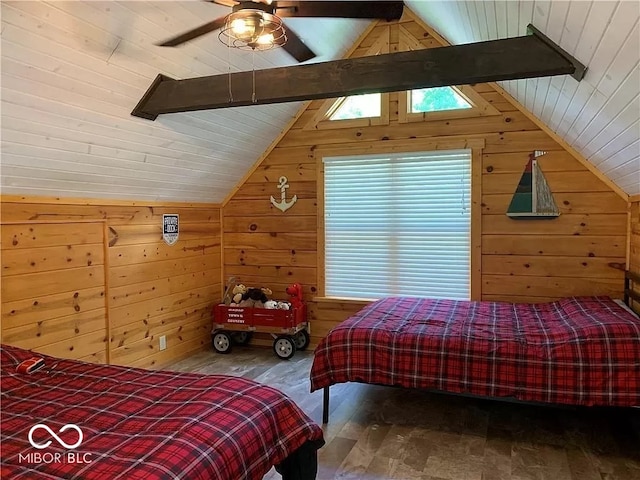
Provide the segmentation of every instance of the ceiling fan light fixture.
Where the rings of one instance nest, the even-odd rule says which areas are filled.
[[[257,40],[258,45],[259,44],[265,44],[269,45],[274,43],[274,37],[273,33],[265,33],[267,34],[260,35]]]
[[[227,16],[224,27],[220,31],[218,36],[221,42],[229,47],[247,50],[265,50],[284,45],[287,39],[283,23],[281,19],[276,15],[266,10],[270,8],[268,4],[263,4],[265,9],[251,8],[242,8],[235,10]]]
[[[256,28],[261,28],[258,22],[258,26],[254,20],[255,19],[245,18],[235,18],[231,23],[231,29],[234,35],[240,38],[245,38],[250,37],[255,34]]]

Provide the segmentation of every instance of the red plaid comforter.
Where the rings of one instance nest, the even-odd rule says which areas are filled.
[[[640,319],[607,297],[569,298],[545,304],[520,304],[395,297],[375,301],[333,329],[316,349],[311,374],[311,391],[337,383],[352,381],[367,383],[431,389],[493,397],[512,397],[520,400],[563,404],[625,406],[640,405]]]
[[[16,373],[17,363],[34,355],[27,351],[3,344],[1,351],[1,454],[0,477],[8,479],[144,479],[233,480],[262,478],[274,464],[278,464],[309,440],[322,440],[322,431],[291,400],[279,391],[246,379],[217,375],[204,375],[99,365],[47,357],[45,367],[32,374]],[[73,445],[79,438],[78,430],[70,428],[60,431],[67,424],[75,424],[83,434],[82,444],[73,449],[63,447],[46,429],[39,427],[33,430],[32,439],[40,446],[51,440],[49,447],[37,450],[29,441],[29,431],[37,424],[44,424],[67,445]]]

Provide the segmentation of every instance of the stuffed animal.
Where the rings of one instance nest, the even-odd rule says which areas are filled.
[[[238,304],[242,301],[243,297],[243,296],[247,291],[247,287],[242,284],[238,284],[233,288],[232,293],[232,304]]]
[[[278,302],[277,303],[277,308],[283,310],[290,310],[291,306],[292,305],[288,302],[284,301],[280,301]]]
[[[264,308],[264,304],[269,300],[267,296],[261,288],[248,288],[246,292],[242,295],[242,299],[239,303],[240,308],[241,307]]]
[[[298,308],[302,307],[303,303],[302,299],[303,297],[303,291],[301,285],[297,283],[294,283],[286,288],[286,292],[290,297],[289,301],[294,308]]]
[[[278,307],[278,302],[274,300],[269,300],[264,303],[264,308],[269,309],[277,309]]]
[[[233,286],[236,285],[236,277],[231,276],[228,280],[226,284],[222,303],[229,306],[233,301],[232,296],[233,298],[233,292],[232,294]]]

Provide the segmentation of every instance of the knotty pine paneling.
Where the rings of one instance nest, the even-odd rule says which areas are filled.
[[[104,223],[100,221],[45,223],[27,220],[23,223],[3,224],[1,235],[2,270],[1,305],[2,325],[0,331],[3,342],[47,354],[76,359],[85,358],[106,359],[108,347],[107,340],[107,316],[104,247]],[[2,212],[8,207],[2,204]]]
[[[308,314],[311,324],[311,336],[316,342],[311,342],[314,346],[319,339],[323,338],[335,325],[343,320],[348,316],[353,314],[365,306],[369,302],[363,301],[345,301],[326,299],[312,304]]]
[[[456,135],[487,135],[494,146],[492,150],[498,152],[508,152],[512,146],[504,141],[508,139],[513,143],[526,141],[528,137],[536,137],[537,129],[534,123],[518,112],[510,112],[500,116],[461,118],[453,120],[437,120],[426,122],[412,122],[408,124],[392,123],[385,125],[351,128],[325,129],[314,132],[314,137],[319,145],[340,144],[356,142],[379,141],[381,137],[386,137],[391,140],[401,140],[426,136],[430,137]],[[294,147],[308,145],[309,131],[294,127],[280,142],[279,146],[286,147]],[[545,134],[545,145],[551,145],[548,141]],[[502,135],[498,135],[493,132],[506,132]]]
[[[214,298],[215,299],[222,298],[215,296],[216,287],[212,285],[196,288],[189,290],[162,296],[158,295],[150,299],[128,304],[123,306],[115,307],[111,307],[110,312],[111,314],[110,323],[113,328],[124,326],[128,326],[131,328],[141,325],[148,325],[151,319],[157,316],[163,315],[167,312],[185,312],[197,305]]]
[[[222,297],[221,274],[221,230],[219,205],[210,204],[163,204],[132,202],[46,199],[13,197],[3,197],[2,202],[2,341],[49,354],[95,361],[143,367],[156,367],[172,362],[210,345],[211,317],[212,306]],[[163,213],[177,213],[180,217],[180,234],[176,244],[170,247],[162,239],[162,217]],[[167,349],[160,352],[158,338],[166,334]]]
[[[630,271],[640,274],[640,199],[637,198],[633,201],[629,203],[629,237],[628,241],[629,245],[629,258],[628,267]],[[634,302],[633,304],[636,311],[640,312],[640,306],[639,302]],[[633,285],[635,291],[640,294],[640,285]]]
[[[474,85],[475,91],[502,113],[495,116],[441,119],[416,123],[399,123],[396,94],[392,106],[389,125],[313,130],[305,127],[324,101],[313,101],[265,159],[258,164],[223,207],[224,277],[235,276],[247,285],[271,287],[276,297],[285,297],[284,288],[291,282],[301,282],[308,300],[322,292],[323,273],[319,270],[323,253],[318,251],[318,203],[323,200],[317,180],[321,165],[316,162],[316,151],[326,149],[338,155],[342,148],[346,153],[376,152],[392,143],[400,148],[433,140],[440,145],[458,145],[461,139],[483,142],[481,173],[472,185],[481,213],[481,265],[474,267],[475,281],[480,284],[480,299],[531,302],[544,301],[569,295],[610,295],[621,298],[623,287],[623,266],[626,260],[627,202],[609,187],[489,84]],[[554,195],[562,216],[553,220],[511,220],[505,214],[530,154],[534,150],[548,151],[539,161]],[[364,303],[323,299],[310,302],[311,336],[313,346],[332,328]],[[273,208],[269,196],[279,199],[278,181],[280,176],[288,177],[287,199],[297,194],[298,202],[285,213]],[[416,22],[404,17],[401,24],[427,47],[438,45],[436,40]],[[355,53],[374,43],[377,30],[374,28]],[[397,48],[396,23],[390,23],[392,44],[391,49]]]
[[[640,274],[640,200],[633,202],[629,204],[630,215],[630,227],[629,232],[630,240],[629,269]]]

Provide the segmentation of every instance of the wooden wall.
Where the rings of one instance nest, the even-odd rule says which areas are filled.
[[[629,219],[630,223],[629,230],[629,270],[640,274],[640,198],[635,196],[629,204]]]
[[[628,243],[629,247],[628,260],[628,269],[636,274],[640,274],[640,196],[631,197],[629,204],[629,232]],[[640,295],[640,285],[636,283],[633,286],[635,291]],[[636,311],[640,312],[640,302],[634,302],[634,307]]]
[[[221,275],[220,210],[218,205],[114,202],[4,197],[1,204],[2,240],[2,341],[52,355],[134,366],[151,367],[169,363],[210,345],[211,308],[222,296]],[[176,245],[168,246],[162,239],[162,213],[178,213],[180,220],[180,234]],[[158,338],[166,335],[167,349],[160,352]]]
[[[441,119],[414,123],[401,123],[398,113],[399,93],[389,94],[390,124],[348,128],[310,130],[306,127],[324,101],[313,101],[269,153],[238,188],[223,207],[224,276],[236,275],[245,284],[272,287],[276,296],[284,296],[284,286],[295,281],[303,284],[308,299],[322,294],[322,253],[318,248],[319,203],[322,199],[318,178],[321,166],[319,150],[377,152],[393,143],[408,149],[430,141],[457,144],[466,141],[483,141],[481,173],[473,179],[474,210],[481,209],[479,265],[472,265],[474,281],[480,283],[478,299],[533,302],[549,300],[564,296],[602,294],[622,297],[623,270],[626,258],[627,201],[546,132],[493,84],[473,85],[474,90],[499,111],[499,115]],[[512,220],[505,213],[530,154],[535,149],[549,152],[539,161],[562,215],[554,220]],[[399,23],[381,23],[368,31],[351,56],[363,55],[377,39],[381,30],[390,25],[390,52],[399,49],[399,31],[408,32],[426,48],[440,46],[442,41],[411,16],[405,16]],[[359,307],[359,303],[321,299],[311,302],[312,344],[317,343],[329,329]],[[278,181],[282,175],[289,179],[288,199],[297,194],[298,202],[283,214],[270,204],[269,196],[279,198]]]
[[[2,342],[34,349],[42,353],[102,362],[107,359],[106,338],[106,271],[104,245],[104,222],[99,220],[91,222],[80,222],[71,220],[66,222],[48,223],[36,222],[14,223],[3,223],[2,228]]]

